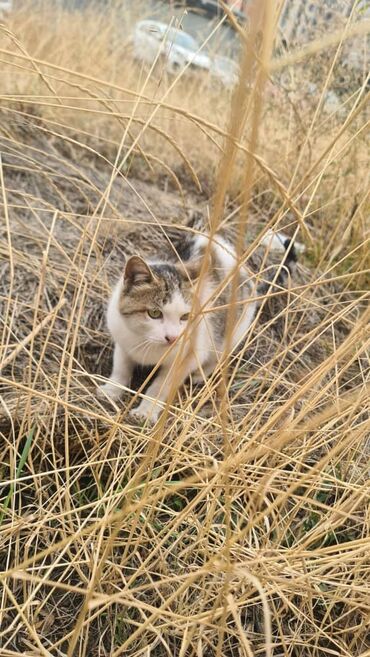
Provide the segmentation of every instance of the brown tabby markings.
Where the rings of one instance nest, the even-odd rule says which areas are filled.
[[[128,286],[124,289],[124,294],[121,295],[119,308],[122,315],[131,315],[145,312],[149,309],[157,308],[161,309],[171,298],[175,290],[179,290],[183,296],[185,300],[190,302],[192,294],[192,287],[191,283],[187,277],[184,269],[170,263],[168,264],[151,264],[150,269],[153,275],[152,280],[145,280],[139,284]]]

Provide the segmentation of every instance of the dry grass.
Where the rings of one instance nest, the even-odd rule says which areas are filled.
[[[71,15],[42,5],[35,11],[19,10],[4,25],[0,41],[2,88],[0,108],[1,268],[0,428],[1,432],[0,587],[0,655],[82,656],[101,655],[203,657],[214,656],[364,657],[369,655],[369,364],[368,155],[366,149],[366,79],[361,75],[356,87],[343,85],[342,107],[329,116],[320,93],[338,79],[343,43],[317,41],[318,56],[281,63],[281,72],[268,82],[263,64],[269,62],[273,36],[271,15],[267,10],[260,67],[252,65],[253,52],[247,42],[243,64],[245,75],[254,79],[251,92],[243,85],[234,96],[197,78],[169,79],[159,65],[149,76],[129,59],[127,42],[116,34],[119,5],[103,16],[95,9]],[[271,226],[282,227],[306,243],[307,253],[286,289],[277,288],[265,300],[241,354],[230,356],[202,388],[186,385],[155,428],[135,426],[126,412],[129,395],[114,411],[95,397],[95,385],[110,372],[111,348],[103,317],[110,285],[120,270],[124,252],[166,250],[166,233],[179,233],[194,209],[213,230],[220,225],[238,240],[239,252],[259,274],[270,265],[270,253],[262,266],[255,238]],[[320,85],[311,98],[306,89],[313,71]]]

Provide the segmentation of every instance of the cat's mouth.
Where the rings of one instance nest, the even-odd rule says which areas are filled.
[[[172,341],[168,341],[165,339],[159,339],[161,340],[154,339],[156,340],[151,340],[150,342],[153,346],[167,348],[171,346],[176,342],[177,342],[177,339],[176,339]]]
[[[159,338],[150,338],[143,342],[139,343],[135,348],[136,350],[147,349],[151,347],[158,348],[168,349],[177,344],[178,344],[180,336],[168,336],[169,340],[167,337],[158,339]]]

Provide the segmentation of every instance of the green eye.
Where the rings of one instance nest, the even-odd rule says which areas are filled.
[[[181,315],[181,319],[180,317],[181,321],[188,321],[190,316],[190,313],[187,313],[182,316]]]
[[[163,314],[162,313],[159,309],[151,309],[147,311],[149,317],[153,319],[158,319],[162,318]]]

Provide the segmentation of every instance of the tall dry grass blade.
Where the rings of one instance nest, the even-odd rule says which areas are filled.
[[[181,76],[168,74],[165,60],[151,69],[136,63],[128,38],[135,21],[148,15],[147,3],[113,3],[108,12],[95,3],[74,12],[42,2],[15,8],[0,36],[2,71],[0,126],[1,158],[0,285],[2,369],[0,379],[0,504],[5,510],[0,533],[0,653],[6,655],[21,654],[163,656],[290,654],[296,657],[358,657],[369,652],[366,623],[370,610],[367,581],[369,477],[368,406],[370,372],[368,330],[368,216],[366,127],[367,71],[364,31],[355,4],[350,18],[337,12],[332,21],[307,34],[307,44],[284,50],[280,37],[271,44],[282,2],[268,3],[267,21],[242,66],[257,87],[240,86],[234,95],[206,74],[187,69]],[[237,245],[239,261],[263,287],[254,324],[236,354],[226,350],[225,358],[201,386],[191,381],[171,397],[156,429],[134,423],[127,412],[145,390],[139,375],[120,403],[112,407],[95,397],[95,386],[108,376],[112,351],[103,315],[111,284],[120,275],[124,254],[177,257],[173,240],[204,232],[210,224]],[[303,241],[306,248],[290,278],[277,279],[282,257],[260,243],[271,229]],[[213,303],[222,311],[230,310],[229,328],[245,302],[221,298],[237,274],[214,289]],[[226,9],[204,47],[217,55],[222,53],[222,42],[212,43],[228,16],[244,46],[248,36]],[[338,96],[337,107],[327,109],[331,90]],[[173,23],[188,29],[181,11]],[[18,43],[9,41],[7,34],[17,34]],[[184,225],[193,216],[197,227]],[[355,69],[354,54],[363,68]]]

